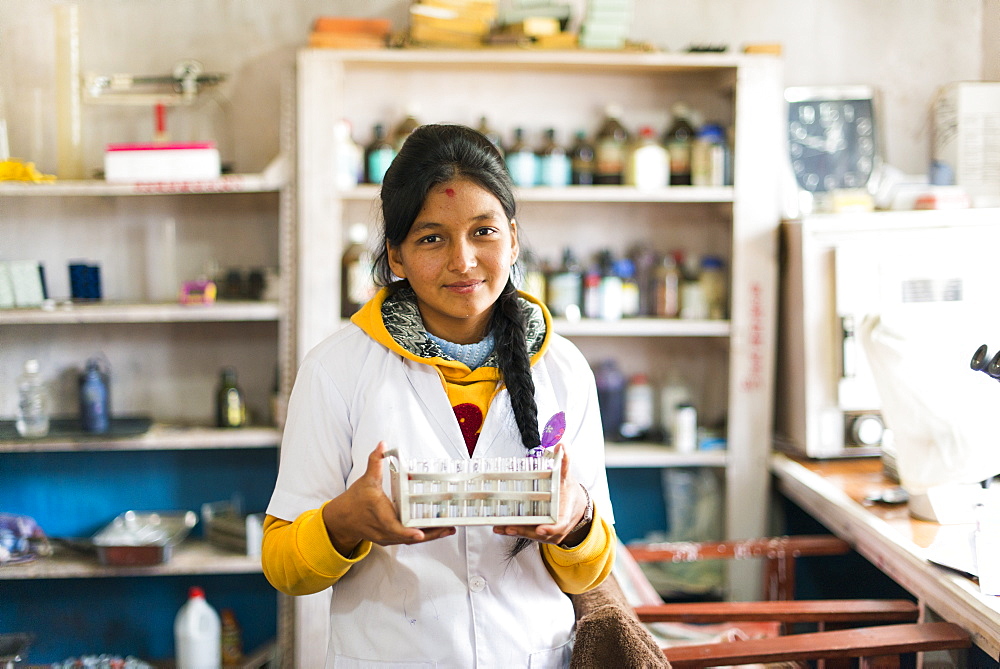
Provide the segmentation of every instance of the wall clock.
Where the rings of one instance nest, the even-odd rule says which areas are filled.
[[[815,195],[843,189],[857,189],[866,187],[872,176],[878,157],[873,88],[866,86],[829,86],[825,87],[795,87],[786,89],[785,96],[788,108],[787,127],[791,166],[796,182],[800,188]]]

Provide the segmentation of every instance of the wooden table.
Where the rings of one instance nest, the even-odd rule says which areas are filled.
[[[775,454],[770,465],[779,491],[823,524],[833,533],[849,542],[855,550],[917,598],[926,618],[936,616],[957,624],[968,630],[975,644],[995,660],[1000,660],[1000,597],[983,595],[974,579],[955,571],[927,562],[924,550],[937,539],[950,540],[949,533],[968,533],[969,526],[941,525],[911,518],[905,504],[894,506],[866,502],[865,498],[895,485],[883,475],[880,459],[874,458],[817,461],[796,459],[782,454]]]

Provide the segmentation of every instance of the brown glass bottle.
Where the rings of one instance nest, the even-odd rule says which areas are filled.
[[[624,176],[629,138],[629,134],[620,121],[621,109],[615,105],[610,105],[606,108],[604,121],[598,131],[595,142],[595,160],[594,181],[595,185],[621,185],[624,181]]]
[[[236,370],[230,366],[221,370],[219,386],[217,390],[216,413],[216,427],[231,428],[242,427],[247,423],[246,407],[243,393],[238,386]]]
[[[695,131],[689,120],[689,109],[682,103],[678,103],[673,106],[672,110],[674,121],[665,134],[663,140],[669,154],[670,166],[670,185],[692,185],[691,157]]]
[[[594,146],[587,140],[585,131],[580,130],[576,133],[574,143],[570,150],[571,174],[571,185],[594,185],[594,179],[595,159]]]
[[[502,142],[502,138],[500,134],[490,126],[486,117],[482,115],[477,130],[491,141],[498,149],[501,155],[505,155],[505,150]]]
[[[407,110],[406,116],[393,128],[390,138],[390,141],[397,154],[405,141],[413,131],[420,125],[415,108]]]

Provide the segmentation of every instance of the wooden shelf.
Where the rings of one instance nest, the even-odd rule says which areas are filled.
[[[681,453],[664,444],[648,443],[618,443],[608,442],[605,447],[605,459],[607,468],[659,468],[682,467],[714,467],[723,468],[727,465],[728,455],[725,450],[715,450],[697,451],[690,453]]]
[[[576,321],[561,319],[553,319],[554,330],[559,334],[569,337],[710,337],[726,338],[732,333],[729,320],[697,320],[654,318],[627,318],[618,320],[583,319]],[[346,318],[339,323],[342,328],[350,322]]]
[[[156,423],[142,435],[105,439],[95,436],[12,440],[0,441],[0,453],[122,451],[222,449],[276,448],[281,442],[281,429],[269,426],[236,428],[235,429],[176,425]]]
[[[554,328],[557,333],[571,337],[589,336],[602,337],[726,337],[730,335],[730,322],[725,320],[698,320],[655,318],[629,318],[618,320],[608,321],[597,319],[583,319],[576,321],[561,319],[554,319]]]
[[[471,50],[461,49],[397,49],[341,50],[309,49],[304,51],[323,55],[329,52],[329,58],[353,65],[389,65],[398,70],[413,69],[426,70],[438,67],[504,68],[551,69],[568,72],[592,72],[597,68],[606,71],[640,73],[705,71],[716,68],[721,69],[734,68],[758,56],[749,56],[731,53],[717,54],[702,53],[696,54],[653,52],[586,50],[582,49],[550,50],[519,48],[488,48]]]
[[[586,203],[591,202],[626,203],[732,203],[734,199],[734,190],[731,186],[723,187],[703,187],[681,186],[653,189],[640,189],[628,186],[570,186],[566,187],[538,187],[517,189],[516,195],[519,202]],[[379,185],[363,184],[342,192],[341,196],[344,200],[363,201],[373,200],[378,197]]]
[[[224,175],[217,179],[209,180],[128,183],[110,183],[101,179],[83,180],[57,180],[49,183],[21,182],[0,182],[0,196],[34,196],[47,197],[156,195],[279,192],[288,182],[283,158],[279,156],[261,173],[234,174]]]
[[[138,303],[111,303],[107,302],[91,303],[58,302],[41,308],[20,308],[0,310],[0,324],[13,325],[84,324],[199,322],[231,322],[276,321],[280,318],[281,312],[278,302],[262,301],[219,301],[209,305],[195,304],[187,305],[175,303],[144,304]]]
[[[138,576],[157,576],[195,574],[240,574],[261,573],[260,557],[251,557],[217,548],[204,541],[188,538],[174,548],[170,560],[160,565],[137,567],[105,566],[100,564],[95,555],[91,555],[56,544],[52,555],[17,565],[9,565],[0,570],[0,580],[71,578],[92,578]]]

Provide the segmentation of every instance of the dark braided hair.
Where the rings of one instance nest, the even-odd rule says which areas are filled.
[[[376,284],[387,287],[394,292],[409,284],[394,275],[388,262],[388,246],[397,247],[404,241],[428,194],[433,187],[457,178],[467,179],[494,195],[499,201],[509,222],[514,219],[516,207],[512,182],[501,154],[485,136],[470,127],[448,124],[432,124],[418,127],[407,139],[385,174],[380,192],[383,229],[374,262],[373,272]],[[512,276],[507,282],[492,310],[489,325],[495,339],[495,350],[501,377],[508,390],[515,421],[525,449],[529,450],[539,445],[538,419],[525,332],[525,317]],[[510,552],[512,557],[531,543],[520,537]]]

